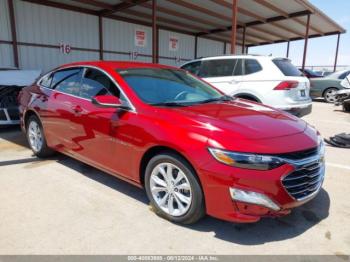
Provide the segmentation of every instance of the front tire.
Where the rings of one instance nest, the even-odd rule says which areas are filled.
[[[204,197],[201,187],[193,169],[183,158],[173,153],[165,152],[154,157],[150,160],[146,168],[145,179],[145,186],[147,195],[155,212],[160,216],[172,222],[184,224],[192,224],[196,222],[205,215]]]
[[[325,101],[328,103],[333,103],[337,100],[335,98],[336,96],[336,92],[339,90],[336,88],[328,88],[324,93],[323,98],[324,96]]]
[[[44,158],[50,156],[54,153],[54,151],[48,147],[46,141],[43,130],[42,125],[38,117],[34,115],[33,115],[31,116],[30,116],[26,124],[26,134],[28,143],[33,152],[37,157]]]

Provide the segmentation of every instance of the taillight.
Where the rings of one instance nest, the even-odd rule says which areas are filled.
[[[276,90],[289,90],[295,88],[299,85],[299,82],[297,81],[284,81],[280,83],[273,89]]]

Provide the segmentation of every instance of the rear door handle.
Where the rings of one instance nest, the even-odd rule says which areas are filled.
[[[80,107],[82,106],[76,105],[78,106],[73,106],[72,109],[75,113],[80,113],[84,110]]]

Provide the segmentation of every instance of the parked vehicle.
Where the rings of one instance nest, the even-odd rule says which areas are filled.
[[[339,71],[327,76],[327,77],[316,79],[310,79],[311,88],[310,93],[311,97],[314,98],[323,97],[327,103],[334,103],[335,101],[335,96],[337,91],[344,89],[345,88],[341,85],[341,81],[345,79],[348,74],[349,76],[350,70],[342,70],[344,71]]]
[[[350,112],[350,73],[345,79],[341,81],[341,85],[345,88],[344,89],[337,91],[335,97],[335,105],[341,105],[344,111],[349,112]]]
[[[323,77],[323,75],[317,72],[310,69],[305,69],[299,68],[300,72],[305,76],[310,79],[311,78],[318,78]]]
[[[310,113],[312,109],[312,101],[309,95],[309,81],[288,59],[266,56],[242,55],[244,56],[226,56],[210,57],[198,59],[186,63],[180,67],[202,78],[216,87],[227,95],[246,99],[265,104],[291,113],[300,117]]]
[[[36,83],[23,89],[19,95],[21,124],[33,153],[39,157],[45,157],[57,150],[145,189],[148,197],[157,214],[174,222],[187,224],[195,222],[205,214],[229,221],[242,222],[255,222],[265,216],[278,216],[288,214],[292,208],[299,206],[313,198],[320,190],[324,177],[324,145],[318,132],[304,121],[287,113],[254,102],[228,97],[205,82],[183,70],[156,64],[99,61],[68,64],[46,74]]]
[[[0,70],[0,125],[14,125],[19,124],[19,115],[18,108],[17,97],[21,89],[25,86],[32,84],[40,75],[41,71],[39,70],[19,70],[15,68],[11,67],[2,67]]]
[[[315,71],[316,73],[322,75],[320,76],[325,77],[333,73],[334,72],[322,70],[320,71]]]

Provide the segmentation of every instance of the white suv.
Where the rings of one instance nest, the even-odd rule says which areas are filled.
[[[300,117],[310,113],[312,108],[312,101],[309,95],[310,89],[310,84],[308,79],[291,63],[289,59],[269,56],[241,55],[237,56],[225,56],[209,57],[193,60],[182,65],[181,68],[186,70],[202,78],[226,94],[232,96],[251,100],[265,104],[291,113]]]

